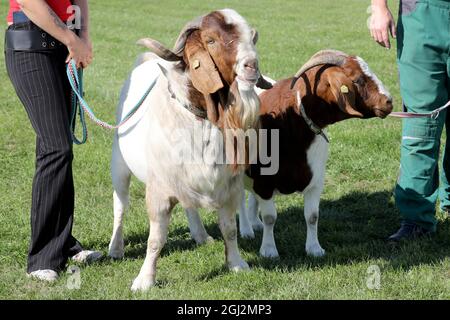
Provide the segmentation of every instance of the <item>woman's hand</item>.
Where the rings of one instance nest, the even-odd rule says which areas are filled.
[[[68,51],[69,49],[69,54],[66,60],[66,64],[72,59],[74,59],[77,68],[85,68],[91,63],[93,58],[92,45],[89,37],[85,37],[81,38],[74,34],[73,38],[67,45]]]
[[[78,68],[86,68],[91,62],[93,57],[92,50],[92,46],[89,39],[88,31],[89,21],[87,0],[74,0],[74,4],[81,6],[83,26],[81,34],[82,39],[73,32],[67,26],[55,13],[48,5],[45,0],[18,0],[22,10],[27,16],[27,17],[42,29],[64,44],[69,49],[69,54],[66,62],[70,62],[70,59],[74,59]]]
[[[85,43],[89,49],[91,53],[91,57],[93,58],[93,47],[92,43],[88,34],[84,33],[82,33],[82,35],[80,37]]]
[[[389,32],[393,38],[396,38],[396,28],[393,16],[389,9],[386,5],[382,5],[372,4],[372,14],[370,24],[370,30],[372,38],[379,44],[389,49],[391,48]]]

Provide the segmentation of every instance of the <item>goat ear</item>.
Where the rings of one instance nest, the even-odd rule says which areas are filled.
[[[362,118],[363,114],[356,110],[355,107],[356,100],[355,97],[355,93],[352,88],[348,86],[342,81],[336,77],[332,77],[330,81],[330,87],[339,107],[341,111],[353,117],[358,117]]]
[[[224,87],[222,80],[216,66],[207,50],[205,50],[200,40],[196,39],[189,39],[186,44],[185,50],[185,54],[187,58],[187,63],[189,66],[192,84],[195,88],[205,95],[211,94],[216,92],[220,89]]]

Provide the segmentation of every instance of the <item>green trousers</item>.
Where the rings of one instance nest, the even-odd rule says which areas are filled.
[[[417,113],[430,112],[447,103],[450,97],[450,1],[436,0],[402,0],[398,26],[398,62],[400,77],[400,87],[405,111]],[[395,190],[395,198],[402,220],[415,223],[434,232],[436,228],[436,204],[439,197],[441,210],[450,209],[450,143],[445,142],[445,147],[441,165],[439,161],[439,154],[441,143],[441,136],[445,126],[447,137],[450,133],[450,111],[441,112],[437,119],[421,118],[403,119],[400,174]]]

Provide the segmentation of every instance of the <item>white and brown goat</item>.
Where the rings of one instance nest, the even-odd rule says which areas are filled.
[[[304,213],[307,227],[306,248],[307,254],[318,257],[325,254],[318,240],[318,225],[320,196],[323,190],[326,165],[329,147],[324,129],[329,125],[346,119],[357,118],[386,117],[392,110],[392,97],[363,59],[333,50],[323,50],[314,55],[293,77],[276,82],[271,89],[260,93],[260,125],[262,129],[279,130],[279,140],[271,143],[277,143],[277,148],[272,148],[270,139],[265,150],[278,150],[279,168],[275,175],[261,175],[261,168],[265,167],[259,160],[248,169],[244,178],[246,190],[250,191],[248,209],[246,208],[245,193],[242,197],[239,222],[241,237],[254,238],[254,230],[263,230],[263,238],[259,254],[265,257],[278,257],[273,231],[277,216],[273,195],[278,194],[290,194],[301,191],[304,195]],[[187,212],[193,222],[197,217],[195,212]],[[192,229],[204,232],[203,226],[197,225]],[[259,206],[263,223],[258,217]]]
[[[188,210],[203,207],[218,210],[220,228],[224,238],[226,250],[226,260],[230,269],[237,271],[249,268],[238,252],[235,215],[243,190],[242,178],[246,164],[227,164],[222,160],[229,155],[222,132],[228,129],[255,128],[258,122],[259,101],[254,85],[269,85],[261,80],[255,46],[257,34],[237,12],[228,8],[201,17],[187,24],[177,40],[172,51],[153,39],[144,39],[139,42],[154,51],[160,58],[147,60],[148,55],[140,58],[122,90],[118,109],[117,120],[121,120],[140,99],[148,86],[156,79],[155,86],[146,98],[140,111],[123,127],[118,130],[114,142],[111,168],[114,190],[114,227],[108,255],[118,259],[124,255],[123,226],[123,216],[128,203],[130,176],[134,175],[146,184],[146,200],[150,223],[150,230],[145,261],[138,276],[133,282],[132,290],[146,290],[155,283],[157,259],[166,241],[171,211],[175,204],[179,203]],[[200,242],[206,241],[207,235],[205,231],[196,238]],[[205,154],[213,157],[203,162]],[[184,146],[192,146],[185,154]],[[201,223],[199,219],[191,223]]]

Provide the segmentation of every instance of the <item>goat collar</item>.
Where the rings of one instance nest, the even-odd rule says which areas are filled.
[[[193,114],[197,117],[203,119],[207,119],[207,112],[203,109],[199,107],[185,104],[179,100],[171,88],[170,84],[168,84],[168,90],[172,98],[178,101],[182,106]],[[160,68],[164,76],[168,79],[168,71],[162,66],[158,63],[158,65]]]
[[[325,140],[328,144],[329,143],[329,139],[323,130],[310,119],[307,115],[303,104],[301,100],[300,93],[298,90],[296,95],[297,99],[298,107],[300,111],[301,114],[310,130],[317,135],[321,135]]]
[[[203,119],[207,120],[207,112],[203,109],[196,106],[186,105],[182,103],[177,99],[182,105],[183,107],[192,113],[197,117]],[[173,93],[172,96],[172,97],[176,99],[176,97]]]

